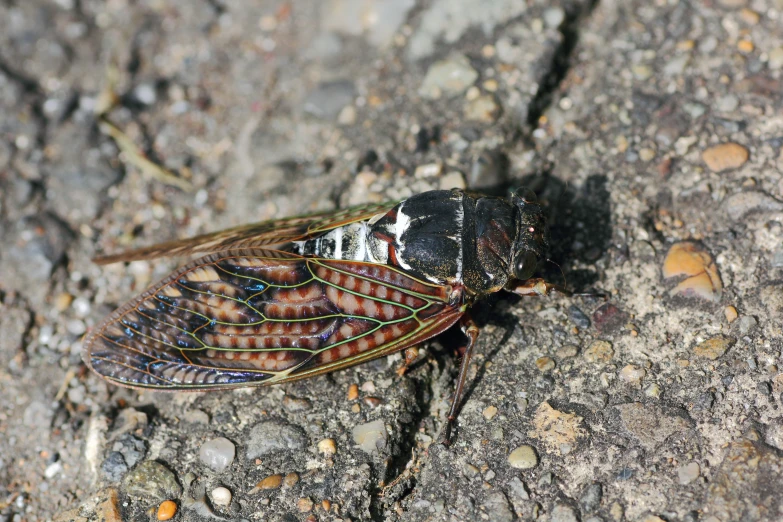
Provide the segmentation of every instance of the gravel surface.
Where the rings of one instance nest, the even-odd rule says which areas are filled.
[[[239,520],[409,520],[688,521],[783,520],[783,83],[782,0],[648,1],[386,0],[196,0],[191,2],[68,0],[30,0],[0,3],[0,360],[0,521]],[[458,370],[459,334],[448,333],[424,345],[410,371],[399,377],[400,355],[303,382],[234,392],[163,394],[111,387],[86,370],[80,359],[81,337],[110,311],[174,268],[182,259],[97,266],[90,259],[97,254],[280,216],[397,198],[436,188],[466,187],[496,194],[518,185],[530,187],[549,208],[553,242],[547,277],[591,296],[524,299],[498,294],[474,309],[482,329],[452,447],[437,444]]]

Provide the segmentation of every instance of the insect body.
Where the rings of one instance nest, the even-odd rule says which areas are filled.
[[[198,390],[278,383],[308,377],[352,365],[412,346],[443,332],[461,319],[469,339],[449,420],[453,418],[478,330],[466,316],[466,309],[478,299],[504,288],[523,295],[545,294],[554,287],[532,276],[547,247],[547,230],[541,206],[516,195],[504,200],[454,190],[425,192],[400,202],[362,206],[336,212],[264,222],[96,259],[100,263],[189,254],[204,254],[117,310],[87,336],[82,357],[93,370],[115,384],[166,390]]]

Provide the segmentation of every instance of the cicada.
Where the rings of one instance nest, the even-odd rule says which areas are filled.
[[[460,322],[467,342],[445,432],[447,437],[458,407],[478,329],[466,313],[473,303],[503,289],[522,295],[545,295],[557,287],[533,276],[546,254],[549,239],[543,206],[519,193],[506,198],[488,197],[456,189],[424,192],[401,201],[366,205],[343,210],[268,221],[99,258],[95,262],[106,263],[198,254],[203,256],[177,270],[114,312],[85,338],[82,359],[96,373],[118,385],[159,390],[210,390],[281,383],[310,377],[354,365],[417,345]]]

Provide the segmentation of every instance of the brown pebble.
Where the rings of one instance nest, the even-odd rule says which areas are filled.
[[[712,171],[719,172],[740,167],[749,159],[749,152],[747,148],[737,143],[724,143],[706,149],[702,154],[702,159]]]
[[[328,438],[320,441],[317,446],[320,453],[327,456],[335,454],[337,450],[335,440]]]
[[[299,476],[296,472],[293,472],[286,474],[284,478],[284,484],[288,487],[290,487],[296,484],[299,480]]]
[[[591,344],[584,353],[585,359],[590,362],[607,362],[611,360],[614,354],[612,346],[608,341],[597,340],[591,343]]]
[[[332,504],[330,503],[332,502],[327,499],[324,499],[321,504],[322,508],[326,511],[328,512],[331,508]]]
[[[263,490],[269,490],[278,488],[282,483],[283,478],[281,474],[277,474],[266,477],[256,484],[256,488]]]
[[[357,384],[352,384],[348,387],[347,398],[349,400],[354,400],[358,398],[359,394],[359,388]]]
[[[372,409],[376,408],[382,404],[383,404],[383,399],[382,399],[375,397],[367,397],[363,399],[363,401],[366,405]]]
[[[682,242],[673,245],[667,254],[662,270],[664,278],[671,278],[677,276],[689,276],[670,291],[671,295],[693,296],[715,302],[719,301],[722,293],[722,283],[715,263],[710,254],[699,245],[689,242]]]
[[[314,505],[313,501],[309,498],[303,497],[305,498],[300,498],[297,502],[297,509],[301,512],[308,512],[312,510]]]
[[[555,362],[552,358],[544,356],[546,357],[541,357],[536,359],[535,363],[538,369],[543,372],[550,371],[555,368]]]
[[[722,356],[735,341],[732,339],[721,336],[717,336],[701,343],[694,347],[694,354],[711,360],[715,360]]]
[[[737,46],[738,50],[744,53],[748,53],[752,52],[755,48],[755,47],[752,41],[748,40],[740,40],[737,44]]]
[[[738,314],[737,309],[733,306],[727,306],[724,310],[724,314],[726,319],[728,323],[732,323],[738,318]]]
[[[174,501],[170,500],[164,500],[159,506],[157,512],[157,520],[163,521],[172,519],[176,513],[177,509],[177,505]]]

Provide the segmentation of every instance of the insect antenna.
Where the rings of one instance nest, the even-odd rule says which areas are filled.
[[[555,265],[561,273],[563,280],[563,288],[567,288],[567,283],[565,274],[560,265],[554,261],[546,257],[546,261]]]

